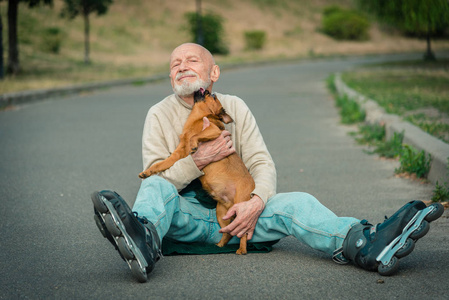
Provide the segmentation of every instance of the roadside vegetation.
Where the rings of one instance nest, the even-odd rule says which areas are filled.
[[[392,63],[385,65],[378,65],[367,67],[342,74],[342,80],[350,87],[364,95],[378,102],[387,112],[401,116],[406,120],[419,127],[423,130],[449,144],[449,59],[441,59],[437,62],[415,61]]]
[[[368,149],[363,151],[369,154],[375,154],[387,159],[394,159],[399,161],[399,167],[394,170],[398,176],[417,179],[425,182],[430,169],[432,159],[430,155],[424,151],[420,151],[409,145],[403,143],[404,133],[394,133],[390,139],[387,139],[385,128],[382,124],[372,124],[365,122],[365,114],[356,102],[346,96],[339,96],[334,85],[334,76],[332,75],[327,78],[327,87],[334,96],[336,105],[339,109],[342,123],[356,125],[359,131],[350,133],[360,145],[367,145]],[[441,184],[437,182],[433,192],[432,201],[449,201],[449,183],[443,183]],[[449,170],[449,157],[448,159],[448,172]]]

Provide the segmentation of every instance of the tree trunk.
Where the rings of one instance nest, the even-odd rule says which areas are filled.
[[[429,24],[427,31],[426,37],[427,43],[427,49],[425,54],[424,55],[424,60],[429,61],[435,61],[436,59],[435,55],[434,54],[431,50],[431,38],[430,40],[431,34],[430,30],[430,26]]]
[[[202,21],[201,4],[201,0],[196,0],[197,12],[197,38],[196,43],[200,45],[204,46],[204,37],[202,25]]]
[[[18,5],[19,0],[8,0],[8,56],[7,69],[7,73],[14,75],[18,73],[20,68],[19,63],[19,53],[18,46],[17,27]]]
[[[85,12],[84,15],[84,22],[85,28],[84,32],[85,36],[85,46],[84,63],[87,64],[85,65],[90,64],[89,51],[90,53],[89,44],[89,32],[90,28],[89,21],[89,14]]]
[[[0,79],[1,81],[4,77],[4,67],[3,42],[3,25],[2,21],[1,12],[0,13]]]

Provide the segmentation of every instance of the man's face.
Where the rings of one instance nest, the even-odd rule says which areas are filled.
[[[174,92],[181,97],[192,95],[197,90],[201,88],[207,89],[211,83],[210,74],[213,63],[212,59],[206,54],[202,48],[195,45],[187,44],[188,45],[183,45],[175,49],[172,54],[170,62],[170,74],[171,82]]]

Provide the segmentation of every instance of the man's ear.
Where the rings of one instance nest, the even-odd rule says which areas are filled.
[[[218,81],[220,74],[220,69],[218,65],[214,65],[211,70],[210,77],[211,81],[214,82]]]

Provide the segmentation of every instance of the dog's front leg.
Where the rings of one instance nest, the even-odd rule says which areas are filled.
[[[151,176],[166,170],[172,166],[173,166],[175,162],[182,158],[187,157],[187,150],[185,144],[185,142],[181,139],[180,143],[173,153],[166,159],[162,161],[156,163],[152,165],[144,171],[139,174],[140,178],[144,179]]]

